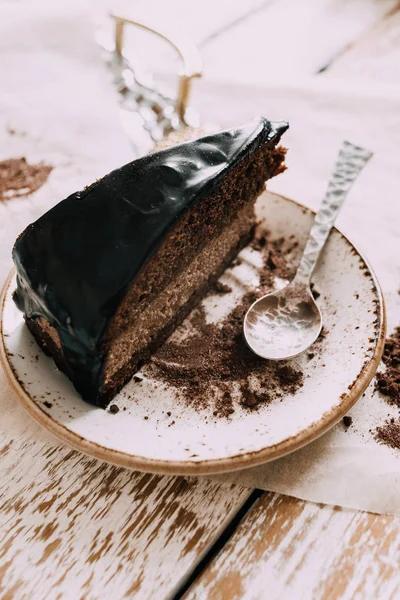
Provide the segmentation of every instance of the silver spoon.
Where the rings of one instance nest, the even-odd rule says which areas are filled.
[[[322,315],[313,297],[310,286],[310,280],[316,264],[328,238],[338,214],[351,186],[366,163],[372,156],[371,152],[344,140],[340,150],[335,167],[320,209],[316,216],[302,257],[294,279],[283,289],[269,293],[252,304],[244,317],[244,336],[249,347],[258,355],[266,359],[279,360],[295,357],[316,341],[322,329]]]

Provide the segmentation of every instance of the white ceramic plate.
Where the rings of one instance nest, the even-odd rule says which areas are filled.
[[[37,421],[67,444],[89,454],[119,465],[151,472],[192,474],[224,472],[262,463],[290,453],[315,439],[333,426],[349,409],[364,391],[377,369],[383,349],[385,333],[384,305],[378,282],[363,258],[338,230],[334,229],[314,277],[315,287],[323,293],[319,299],[328,336],[316,346],[314,359],[308,360],[306,353],[290,362],[305,373],[304,384],[296,393],[274,401],[254,412],[249,412],[237,406],[230,420],[213,417],[212,408],[199,411],[186,406],[174,396],[174,390],[145,378],[140,385],[130,382],[113,401],[120,409],[117,414],[90,406],[81,400],[70,382],[38,348],[12,301],[15,280],[12,274],[3,290],[2,311],[1,353],[6,370],[23,405]],[[257,203],[258,214],[274,238],[294,236],[300,244],[294,259],[298,260],[313,219],[311,211],[288,199],[265,192]],[[257,280],[257,261],[261,256],[247,247],[241,252],[242,263],[225,273],[222,280],[234,288],[231,294],[208,297],[205,302],[209,317],[215,320],[230,311],[243,287]]]

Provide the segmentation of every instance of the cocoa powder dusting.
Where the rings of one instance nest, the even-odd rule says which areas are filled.
[[[386,340],[383,358],[386,368],[385,372],[381,372],[376,375],[376,387],[386,398],[386,399],[390,404],[394,404],[400,407],[400,327],[397,327],[393,334]]]
[[[383,427],[377,427],[376,430],[375,439],[379,442],[399,451],[400,449],[400,422],[395,422],[393,418],[389,421],[387,421]]]
[[[188,335],[178,341],[173,335],[152,358],[151,369],[154,378],[175,388],[179,396],[187,405],[199,410],[212,406],[214,417],[228,417],[235,412],[235,406],[241,405],[246,410],[257,410],[260,406],[268,404],[274,398],[281,398],[288,393],[293,394],[303,383],[303,374],[287,364],[268,362],[257,356],[246,346],[242,333],[243,317],[250,304],[271,287],[275,275],[290,278],[294,271],[288,267],[284,259],[286,242],[282,239],[272,243],[255,241],[253,245],[255,249],[262,251],[264,260],[271,255],[275,266],[272,273],[268,264],[261,272],[260,287],[246,293],[239,304],[220,323],[207,323],[205,310],[202,305],[195,309],[189,317]]]
[[[400,408],[400,327],[397,327],[392,335],[386,340],[383,358],[383,361],[386,367],[386,371],[377,373],[376,378],[376,387],[380,393],[384,395],[387,402]],[[400,451],[400,421],[396,421],[393,417],[383,425],[376,428],[375,433],[375,439],[379,442]]]
[[[41,187],[46,181],[53,167],[42,163],[34,165],[28,163],[24,157],[19,158],[14,158],[0,161],[0,201],[19,197],[28,196]]]

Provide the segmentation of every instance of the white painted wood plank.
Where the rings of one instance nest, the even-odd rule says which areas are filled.
[[[168,597],[195,567],[209,547],[218,537],[251,492],[240,486],[225,486],[202,479],[155,476],[133,472],[92,459],[58,444],[48,436],[42,437],[42,431],[18,407],[2,429],[0,440],[0,585],[1,597],[16,600],[96,598],[145,598]],[[0,372],[0,386],[3,392],[6,384]]]
[[[196,600],[206,598],[228,598],[234,600],[265,598],[267,592],[269,600],[290,600],[294,598],[325,600],[385,599],[398,598],[400,593],[400,577],[398,569],[400,545],[400,519],[352,511],[300,501],[292,498],[266,493],[241,524],[235,533],[216,558],[185,596],[185,600]]]
[[[361,79],[377,83],[399,84],[400,80],[400,9],[398,8],[378,23],[363,37],[344,52],[327,71],[326,76],[346,77],[353,81]]]
[[[396,5],[396,0],[310,0],[303,2],[292,0],[281,0],[272,4],[265,10],[248,19],[230,31],[229,35],[223,36],[206,46],[203,51],[206,77],[214,80],[264,84],[282,80],[295,79],[315,73],[349,44],[367,31],[389,11]]]

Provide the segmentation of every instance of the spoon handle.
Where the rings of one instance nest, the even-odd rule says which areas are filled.
[[[302,257],[295,278],[297,282],[309,285],[312,274],[319,257],[351,186],[367,162],[374,155],[370,151],[344,140],[338,155],[337,161],[324,198],[321,207],[316,216]]]

